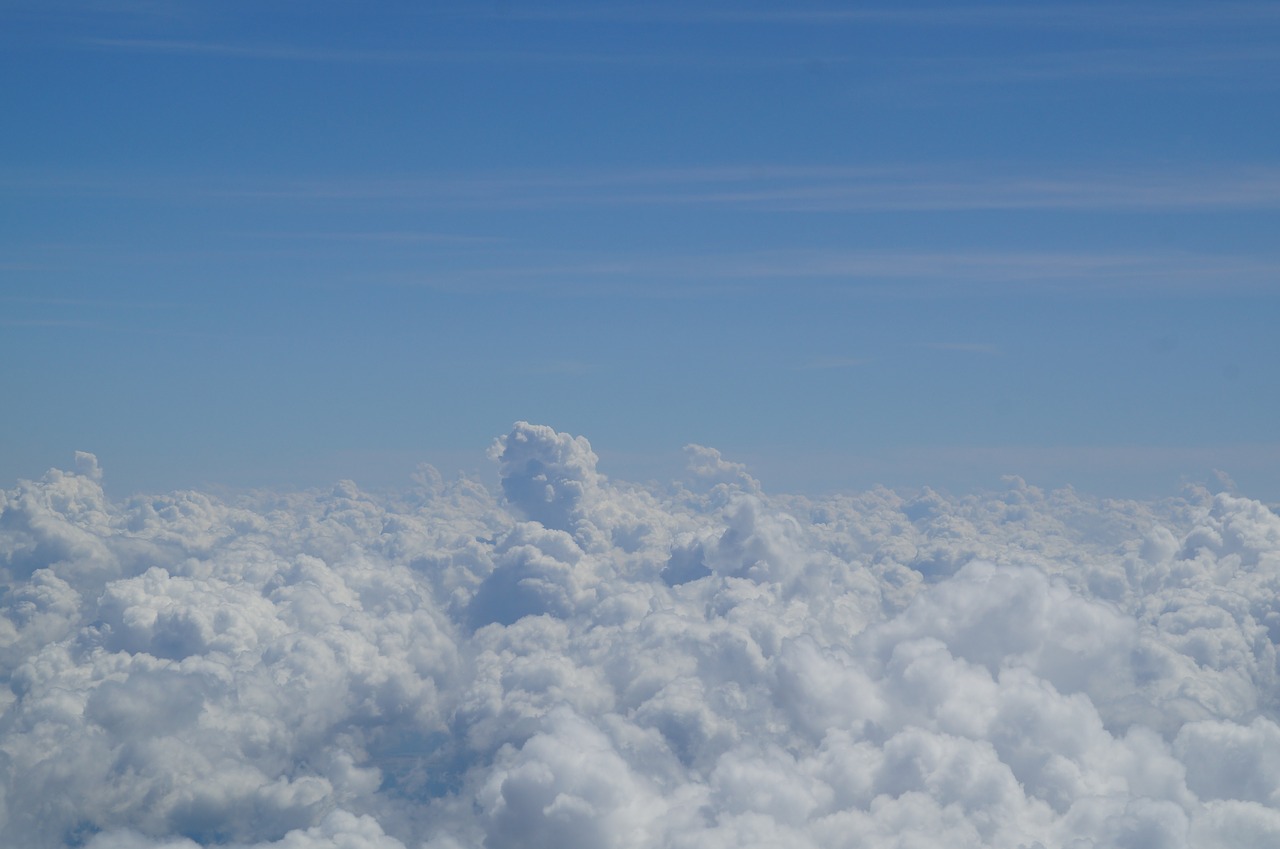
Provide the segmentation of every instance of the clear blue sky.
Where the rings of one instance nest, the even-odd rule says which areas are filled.
[[[1114,494],[1160,494],[1223,469],[1251,496],[1280,497],[1280,3],[668,3],[33,2],[0,3],[0,480],[6,486],[93,450],[114,493],[206,485],[314,485],[348,476],[365,485],[396,485],[422,460],[449,470],[483,466],[485,446],[521,418],[589,436],[607,474],[638,479],[672,475],[685,442],[708,444],[753,467],[772,489],[816,490],[930,484],[956,489],[993,485],[1003,473]]]

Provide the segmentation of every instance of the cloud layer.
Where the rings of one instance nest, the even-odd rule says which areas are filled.
[[[608,480],[586,439],[520,422],[494,445],[501,492],[422,469],[408,492],[377,498],[344,481],[328,491],[217,498],[196,491],[109,501],[92,455],[0,494],[0,670],[0,844],[25,847],[307,849],[588,849],[740,847],[1230,847],[1280,844],[1280,725],[1276,645],[1280,638],[1280,518],[1256,500],[1194,489],[1156,504],[1098,500],[1010,481],[1006,492],[961,497],[882,490],[820,499],[766,494],[745,468],[702,446],[690,446],[688,479],[661,489]]]

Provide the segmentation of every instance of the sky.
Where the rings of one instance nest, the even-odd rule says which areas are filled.
[[[418,3],[0,0],[0,845],[57,849],[1213,849],[1280,845],[1280,244],[1280,3]]]
[[[1154,497],[1224,476],[1253,497],[1280,501],[1280,333],[1280,214],[1280,9],[1273,3],[667,3],[82,2],[5,0],[0,14],[0,398],[0,480],[34,479],[85,450],[100,457],[109,494],[212,487],[403,486],[418,463],[493,475],[482,459],[492,439],[523,419],[590,436],[606,473],[638,481],[672,479],[688,443],[716,446],[776,491],[819,492],[927,485],[962,492],[998,485],[1003,475],[1116,496]]]

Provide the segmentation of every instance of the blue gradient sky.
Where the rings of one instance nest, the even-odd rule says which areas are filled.
[[[1280,155],[1280,4],[1261,3],[867,4],[451,4],[67,2],[0,4],[0,399],[0,480],[35,476],[84,449],[99,454],[114,493],[205,485],[400,484],[420,460],[447,470],[484,466],[484,447],[519,418],[589,436],[607,474],[642,479],[675,475],[684,443],[706,443],[750,464],[769,487],[813,490],[930,484],[960,490],[994,484],[1002,473],[1120,495],[1169,493],[1220,468],[1252,496],[1280,499]]]

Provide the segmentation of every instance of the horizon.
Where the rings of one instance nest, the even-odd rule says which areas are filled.
[[[633,455],[609,451],[591,442],[586,434],[573,434],[587,443],[599,459],[599,473],[613,482],[664,492],[689,481],[693,451],[710,450],[758,480],[764,491],[778,496],[798,495],[819,498],[861,494],[883,489],[908,497],[932,490],[953,497],[994,495],[1014,487],[1029,487],[1046,492],[1069,491],[1087,498],[1150,502],[1179,497],[1188,491],[1221,492],[1257,499],[1275,512],[1280,502],[1270,497],[1264,484],[1260,490],[1243,484],[1223,470],[1209,465],[1199,478],[1184,473],[1162,487],[1148,471],[1134,479],[1132,461],[1143,454],[1140,448],[1066,451],[1046,465],[1042,450],[1022,448],[944,450],[910,449],[896,456],[880,457],[855,469],[839,466],[850,458],[811,455],[799,466],[825,465],[825,473],[816,479],[828,484],[813,486],[814,473],[804,471],[805,486],[796,486],[797,476],[785,459],[761,466],[750,457],[726,453],[716,447],[687,443],[676,453]],[[285,481],[224,474],[220,480],[196,480],[176,487],[139,486],[92,451],[75,450],[68,461],[50,467],[41,474],[18,478],[0,486],[1,490],[42,480],[50,473],[75,472],[83,458],[90,458],[105,494],[114,501],[198,491],[223,497],[257,493],[319,491],[350,482],[366,493],[393,496],[414,489],[423,474],[443,480],[471,480],[492,491],[499,482],[498,468],[490,453],[502,437],[496,437],[480,452],[441,457],[373,454],[336,460],[333,465],[309,468],[306,475]],[[1072,483],[1071,471],[1084,463],[1100,468],[1111,466],[1105,473],[1120,484],[1084,487]],[[1036,456],[1038,475],[993,472],[990,456],[1016,460]],[[930,459],[929,469],[904,478],[903,468],[921,469]],[[364,474],[342,475],[344,461]],[[898,477],[877,478],[875,470]],[[1253,448],[1245,446],[1240,459]]]

